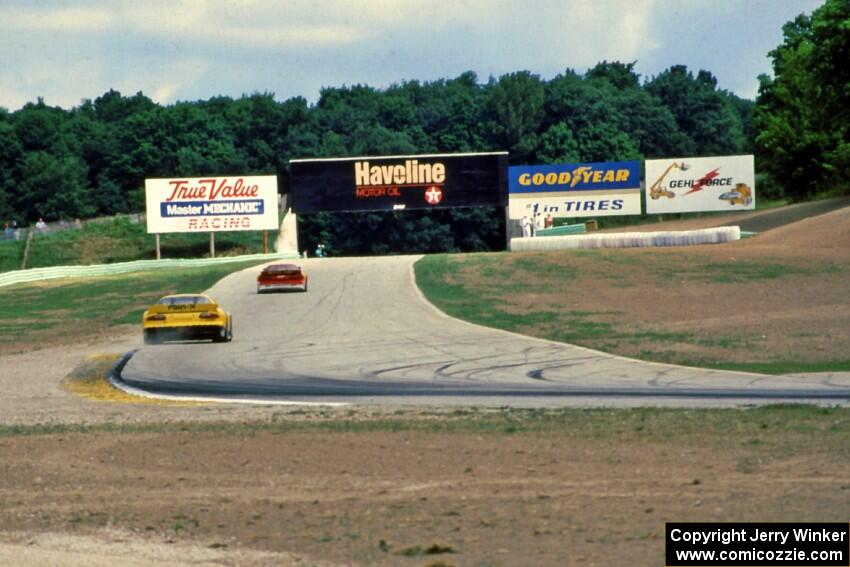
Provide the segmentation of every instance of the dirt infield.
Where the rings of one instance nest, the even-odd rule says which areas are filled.
[[[718,362],[736,364],[778,362],[811,364],[850,360],[850,206],[724,245],[532,253],[507,255],[499,269],[514,280],[521,278],[525,286],[501,294],[499,303],[506,312],[533,315],[552,321],[516,329],[529,335],[570,342],[621,355],[690,366],[702,366]],[[764,211],[640,226],[637,230],[688,230],[735,223],[769,225],[798,215],[795,205],[791,210]],[[489,276],[484,270],[459,270],[452,282],[487,290]],[[570,333],[573,326],[601,330],[596,333]]]
[[[665,521],[846,521],[850,515],[850,486],[846,472],[850,457],[850,415],[846,409],[776,408],[708,412],[685,410],[518,412],[507,410],[284,409],[271,407],[189,406],[94,401],[64,389],[61,382],[73,371],[81,375],[102,373],[103,359],[85,355],[122,352],[138,343],[136,328],[96,344],[67,343],[0,358],[0,565],[254,565],[521,566],[663,564]],[[633,274],[599,280],[599,305],[581,304],[589,312],[627,295],[634,309],[618,317],[715,338],[732,330],[767,351],[832,360],[850,351],[850,208],[844,208],[728,245],[634,251]],[[800,271],[780,279],[746,278],[734,284],[738,297],[725,297],[696,275],[675,273],[667,285],[637,282],[644,264],[686,254],[700,265],[776,264]],[[738,217],[680,221],[670,229],[684,229],[730,222]],[[734,351],[706,340],[706,347]]]
[[[628,557],[631,565],[658,565],[663,559],[664,521],[846,521],[850,508],[846,444],[847,427],[815,438],[804,432],[771,433],[774,423],[742,422],[729,413],[738,435],[693,429],[664,435],[652,414],[642,421],[633,413],[620,418],[586,415],[589,425],[541,431],[463,427],[450,433],[425,425],[420,430],[332,431],[240,431],[168,428],[169,433],[145,432],[58,433],[1,439],[4,465],[0,532],[27,532],[29,537],[17,540],[32,554],[62,551],[47,533],[80,536],[88,547],[116,559],[135,547],[167,564],[296,565],[612,565]],[[831,416],[835,422],[848,418],[845,412]],[[433,419],[420,414],[406,419]]]

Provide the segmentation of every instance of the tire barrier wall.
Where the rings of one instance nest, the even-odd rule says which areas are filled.
[[[542,238],[511,238],[510,243],[510,251],[545,251],[549,250],[611,248],[679,246],[723,243],[741,239],[740,227],[733,226],[698,230],[679,231],[638,232],[553,236]]]
[[[167,268],[198,267],[232,262],[273,260],[298,258],[299,254],[292,252],[273,254],[260,254],[202,259],[176,259],[144,260],[120,263],[83,266],[63,266],[11,271],[0,274],[0,287],[22,283],[50,279],[74,277],[92,277],[125,273],[129,272]]]

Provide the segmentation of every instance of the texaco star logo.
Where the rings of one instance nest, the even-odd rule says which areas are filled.
[[[442,192],[439,187],[435,186],[431,186],[425,193],[425,198],[428,204],[434,205],[441,202],[443,196]]]

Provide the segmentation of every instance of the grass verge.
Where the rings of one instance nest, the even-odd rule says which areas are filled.
[[[839,360],[822,363],[816,362],[783,361],[771,362],[729,363],[707,362],[694,362],[693,365],[708,368],[768,374],[782,374],[828,372],[850,372],[850,360]]]
[[[805,286],[814,280],[833,281],[833,287],[844,285],[847,269],[834,263],[770,259],[723,262],[690,252],[635,255],[622,250],[579,250],[566,253],[433,255],[422,258],[414,266],[417,284],[427,299],[450,316],[486,326],[577,345],[653,362],[771,374],[840,371],[850,371],[850,360],[837,351],[825,358],[817,352],[832,341],[820,328],[805,329],[812,332],[795,334],[798,339],[819,345],[817,349],[798,347],[809,359],[790,349],[766,350],[761,334],[756,336],[730,325],[713,332],[672,325],[631,312],[646,296],[631,296],[631,300],[607,309],[577,309],[587,303],[581,299],[601,287],[609,299],[597,304],[614,306],[612,290],[646,289],[649,282],[652,293],[670,296],[700,288],[720,297],[745,293],[763,293],[778,281],[790,286]]]
[[[0,437],[78,433],[189,433],[249,436],[262,432],[281,434],[306,432],[347,433],[399,432],[477,434],[558,434],[577,439],[655,442],[681,442],[687,444],[698,438],[701,444],[783,445],[798,437],[802,440],[816,434],[820,442],[832,446],[843,455],[850,456],[850,446],[846,442],[850,429],[850,408],[785,404],[737,409],[681,409],[659,408],[603,409],[494,409],[468,408],[442,411],[400,410],[390,416],[369,414],[347,409],[300,409],[283,411],[266,421],[244,422],[171,422],[140,424],[111,424],[93,425],[71,424],[0,425]]]
[[[77,341],[106,332],[112,327],[124,324],[139,324],[144,309],[164,295],[176,293],[197,293],[206,290],[223,277],[233,272],[263,262],[256,260],[222,263],[214,266],[181,268],[170,270],[154,270],[94,278],[50,280],[0,288],[0,352],[12,345],[35,345],[63,339],[71,328]]]

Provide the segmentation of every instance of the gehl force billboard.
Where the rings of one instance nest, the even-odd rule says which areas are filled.
[[[508,202],[507,183],[508,152],[444,154],[323,159],[298,159],[290,161],[292,210],[296,213],[313,213],[317,212],[395,210],[485,206],[506,206]]]

